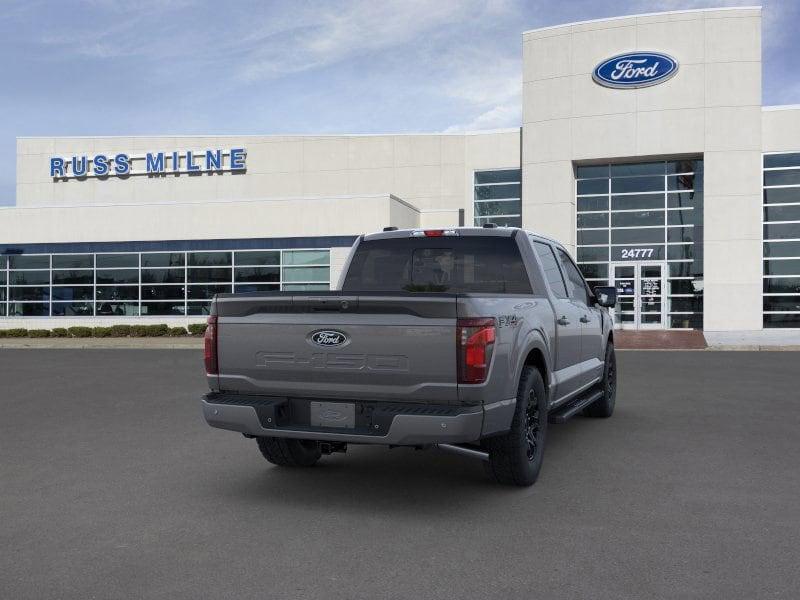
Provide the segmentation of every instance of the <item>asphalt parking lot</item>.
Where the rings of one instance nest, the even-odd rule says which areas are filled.
[[[254,443],[236,434],[207,428],[201,417],[197,399],[206,387],[197,350],[2,350],[0,356],[0,598],[326,598],[443,598],[609,598],[797,598],[800,593],[800,354],[793,352],[620,352],[620,394],[611,420],[578,419],[551,429],[541,480],[531,489],[503,488],[488,481],[477,461],[434,451],[358,447],[326,459],[313,469],[296,471],[274,468],[261,458]]]

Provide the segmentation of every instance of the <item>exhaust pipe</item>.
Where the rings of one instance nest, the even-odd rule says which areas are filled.
[[[479,459],[485,461],[489,461],[489,456],[488,452],[453,444],[437,444],[436,446],[443,451]]]

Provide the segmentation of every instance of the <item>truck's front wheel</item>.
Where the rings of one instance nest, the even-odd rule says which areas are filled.
[[[297,467],[309,467],[314,465],[319,459],[321,455],[320,445],[317,441],[266,437],[257,437],[257,443],[260,451],[267,460],[275,465]]]
[[[486,439],[485,444],[489,452],[488,472],[500,483],[524,486],[530,486],[537,480],[542,464],[548,419],[547,414],[547,397],[543,379],[539,371],[533,367],[525,367],[519,385],[515,411],[510,431],[505,435]]]

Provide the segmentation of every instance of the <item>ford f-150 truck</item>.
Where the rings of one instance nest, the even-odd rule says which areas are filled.
[[[615,288],[597,287],[591,290],[565,249],[559,243],[523,229],[491,227],[424,230],[387,230],[358,237],[349,255],[336,291],[221,294],[214,299],[205,336],[205,364],[210,391],[202,399],[202,412],[209,425],[238,432],[255,439],[265,459],[280,466],[312,466],[324,454],[345,450],[348,443],[440,448],[484,459],[489,473],[501,483],[524,485],[535,483],[541,467],[548,423],[559,423],[580,412],[591,417],[609,417],[613,413],[617,383],[612,320],[608,310],[616,302]]]

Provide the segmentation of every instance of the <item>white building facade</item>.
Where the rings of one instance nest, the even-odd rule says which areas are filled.
[[[753,7],[631,16],[540,29],[523,33],[523,127],[465,134],[289,136],[19,138],[17,146],[17,206],[0,209],[0,327],[47,327],[126,322],[202,322],[213,293],[236,291],[325,290],[335,283],[355,236],[388,226],[430,228],[489,223],[524,227],[556,238],[573,251],[590,284],[613,283],[621,294],[616,316],[619,326],[637,329],[698,329],[733,332],[800,329],[800,107],[762,107],[761,10]]]

